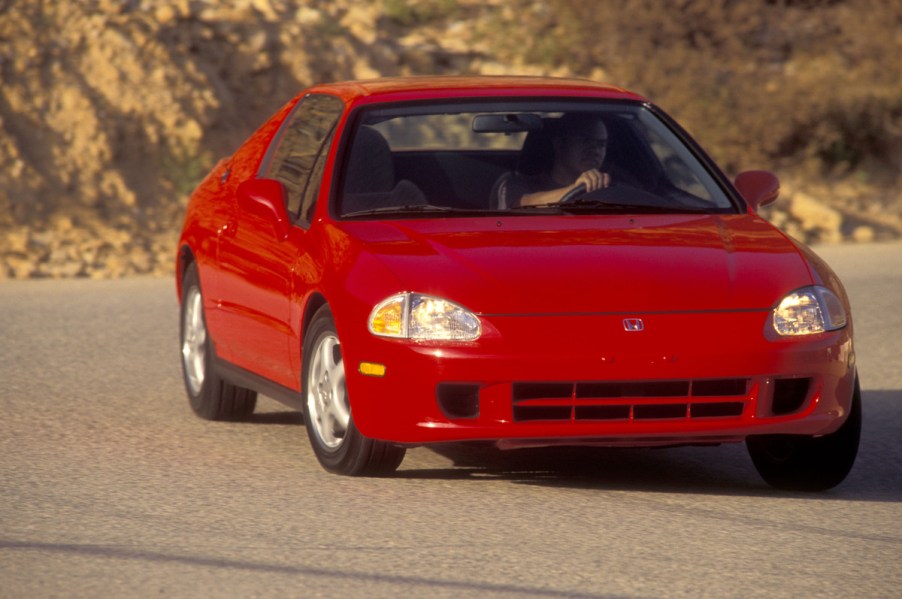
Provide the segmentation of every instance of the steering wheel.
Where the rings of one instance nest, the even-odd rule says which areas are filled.
[[[573,203],[576,199],[587,193],[587,186],[583,183],[572,189],[566,193],[562,196],[558,203],[561,204]]]

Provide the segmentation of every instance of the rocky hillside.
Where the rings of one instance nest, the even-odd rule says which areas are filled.
[[[321,81],[409,74],[500,73],[571,75],[614,81],[648,94],[683,121],[729,167],[747,156],[778,166],[788,194],[768,216],[795,236],[812,241],[873,240],[902,236],[902,197],[896,190],[902,163],[902,88],[902,70],[888,58],[902,56],[902,11],[892,1],[762,2],[770,10],[794,10],[795,20],[772,13],[804,34],[807,14],[830,36],[830,19],[841,21],[843,5],[863,2],[881,14],[871,38],[885,36],[887,79],[872,85],[878,93],[865,117],[877,116],[851,131],[876,130],[860,147],[842,137],[834,155],[822,155],[793,140],[794,131],[783,134],[788,143],[767,147],[767,136],[733,132],[719,122],[738,122],[727,97],[710,123],[712,98],[695,98],[677,85],[660,88],[661,78],[644,79],[645,65],[662,65],[653,52],[671,55],[679,47],[693,65],[679,81],[712,71],[704,67],[717,57],[705,28],[711,19],[736,17],[708,12],[687,20],[686,10],[732,3],[676,2],[672,9],[683,27],[663,32],[655,20],[662,10],[649,10],[647,1],[632,0],[632,30],[624,27],[621,3],[601,2],[590,20],[610,16],[611,37],[620,30],[647,42],[647,47],[608,48],[592,42],[576,13],[582,2],[514,0],[235,0],[223,3],[195,0],[0,0],[0,278],[57,277],[113,277],[171,273],[175,240],[187,194],[219,156],[227,154],[266,117],[306,85]],[[740,48],[732,50],[748,60],[717,75],[726,82],[737,72],[760,73],[782,68],[799,54],[774,58]],[[862,77],[847,85],[868,90],[874,71],[854,70]],[[793,100],[763,86],[781,108]],[[851,54],[857,64],[875,52],[868,47]],[[777,35],[778,50],[786,54],[787,40]],[[832,76],[839,82],[853,71],[836,71]],[[668,36],[670,47],[652,49]],[[876,147],[877,167],[866,149]]]

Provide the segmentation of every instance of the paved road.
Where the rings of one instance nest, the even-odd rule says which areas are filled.
[[[171,281],[152,280],[3,283],[0,291],[0,597],[157,597],[161,596],[322,597],[726,597],[899,596],[902,581],[902,244],[820,248],[843,277],[854,301],[865,412],[863,444],[857,466],[842,487],[820,495],[773,492],[759,480],[742,446],[656,450],[535,451],[523,454],[412,450],[395,479],[361,480],[328,475],[315,463],[298,417],[266,399],[251,423],[212,424],[193,417],[185,401],[177,358],[177,306]]]

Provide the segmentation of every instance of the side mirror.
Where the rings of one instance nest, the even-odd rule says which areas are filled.
[[[759,170],[741,172],[736,178],[734,184],[736,188],[754,211],[775,201],[779,195],[780,185],[778,178],[772,172]]]
[[[237,201],[240,209],[271,223],[277,240],[282,241],[287,238],[290,227],[290,218],[287,212],[285,191],[282,183],[274,179],[260,178],[246,180],[237,187]]]

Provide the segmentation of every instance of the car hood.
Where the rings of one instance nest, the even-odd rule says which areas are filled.
[[[480,314],[644,313],[648,312],[750,310],[770,308],[787,292],[812,282],[808,266],[793,243],[763,219],[752,215],[699,215],[585,216],[563,215],[542,217],[464,218],[342,223],[341,228],[362,245],[362,251],[382,262],[401,281],[401,290],[442,296]]]

